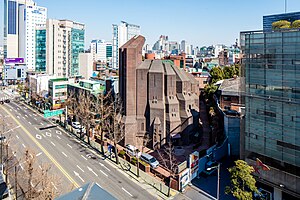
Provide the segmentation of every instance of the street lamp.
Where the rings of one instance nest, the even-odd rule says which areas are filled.
[[[216,168],[218,169],[218,173],[217,188],[217,200],[219,200],[219,197],[220,193],[219,195],[220,191],[220,164],[219,162],[217,166],[207,168],[208,172],[209,171]]]

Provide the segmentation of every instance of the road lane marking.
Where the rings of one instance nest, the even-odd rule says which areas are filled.
[[[42,150],[45,154],[54,164],[68,179],[76,188],[79,188],[79,185],[68,173],[52,156],[30,133],[9,111],[6,108],[2,107],[2,108],[6,113],[10,115],[13,120],[17,123],[34,143]]]
[[[28,119],[28,117],[25,113],[25,117],[27,117]]]
[[[51,133],[50,132],[46,132],[46,136],[51,137]]]
[[[31,125],[33,123],[29,122],[27,122]]]
[[[23,118],[24,119],[25,119],[24,115]]]
[[[109,176],[104,172],[101,170],[99,171],[106,176],[107,177]]]
[[[66,157],[68,157],[63,151],[62,154]]]
[[[18,165],[20,166],[22,170],[24,170],[23,166],[20,164]]]
[[[42,170],[42,167],[39,165],[40,170]]]
[[[20,116],[17,116],[18,119],[20,119]]]
[[[60,135],[62,135],[61,131],[57,130],[56,129],[56,133]]]
[[[87,165],[88,170],[92,172],[94,175],[98,177],[98,174],[93,171],[93,169],[92,169],[88,166]]]
[[[36,134],[36,138],[40,140],[42,139],[42,136],[38,134]]]
[[[23,142],[22,145],[25,149],[26,147]]]
[[[12,109],[8,109],[11,111],[12,113]]]
[[[88,159],[82,155],[80,156],[86,160]]]
[[[77,165],[77,168],[81,170],[83,172],[85,171],[82,169]]]
[[[30,154],[30,157],[33,158],[33,156],[34,155]]]
[[[126,190],[126,189],[122,187],[122,190],[126,192],[126,193],[132,197],[134,196]]]
[[[20,136],[16,135],[16,138],[19,139],[19,137]]]
[[[53,182],[51,182],[51,183],[56,190],[58,190],[56,186],[55,186]]]
[[[37,118],[33,118],[36,120],[37,120]]]
[[[39,124],[43,126],[45,124],[41,123]]]
[[[45,139],[46,136],[43,134],[42,135]]]
[[[37,127],[33,127],[37,130],[39,129]]]
[[[67,144],[71,149],[72,147],[72,146],[68,144]]]
[[[62,139],[58,136],[57,134],[57,138]]]
[[[17,106],[17,110],[21,110],[18,108]]]
[[[83,183],[84,181],[80,175],[78,175],[80,174],[75,171],[73,171],[76,177],[77,176]]]
[[[110,169],[108,168],[103,164],[99,162],[99,164],[107,170],[110,171]]]
[[[41,151],[40,153],[36,154],[36,157],[40,156],[42,153]]]
[[[52,142],[51,140],[51,144],[54,146],[57,146]]]

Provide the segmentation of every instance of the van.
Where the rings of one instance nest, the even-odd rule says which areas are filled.
[[[137,157],[136,156],[140,157],[141,155],[141,153],[135,146],[128,144],[125,146],[125,149],[126,153],[130,155],[131,156]]]
[[[153,168],[157,168],[159,166],[159,162],[155,159],[157,158],[155,158],[149,154],[145,153],[142,153],[140,157],[141,160],[147,163]]]

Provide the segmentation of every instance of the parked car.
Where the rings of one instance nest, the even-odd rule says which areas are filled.
[[[141,155],[141,153],[135,146],[128,144],[125,146],[125,149],[126,153],[130,155],[130,156],[134,156],[134,157],[138,156],[139,158]]]
[[[149,154],[145,153],[142,153],[140,157],[141,160],[147,163],[153,168],[157,168],[159,166],[159,162],[155,159],[157,158],[155,158]]]
[[[6,136],[0,136],[0,143],[5,142],[6,142]]]
[[[81,126],[79,122],[72,122],[72,127],[76,129],[79,129]]]
[[[86,157],[92,159],[96,159],[96,156],[94,154],[90,153],[91,154],[87,154]]]
[[[10,99],[5,99],[4,102],[6,103],[10,103]]]

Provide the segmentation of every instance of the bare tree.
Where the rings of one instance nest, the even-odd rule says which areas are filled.
[[[104,121],[103,126],[104,126],[109,138],[113,141],[113,143],[116,159],[116,163],[119,164],[119,159],[117,149],[117,144],[123,140],[125,136],[125,127],[123,122],[122,121],[122,117],[123,109],[122,105],[121,100],[116,94],[116,96],[110,95],[109,100],[107,101],[111,102],[110,106],[109,106],[106,114],[107,116],[105,120]]]
[[[176,171],[177,173],[178,163],[174,155],[174,148],[172,144],[171,139],[169,139],[168,143],[164,145],[162,149],[157,150],[158,153],[160,158],[160,164],[161,162],[163,166],[168,169],[169,173],[168,193],[168,196],[170,196],[170,192],[171,188],[172,178],[175,179]]]

